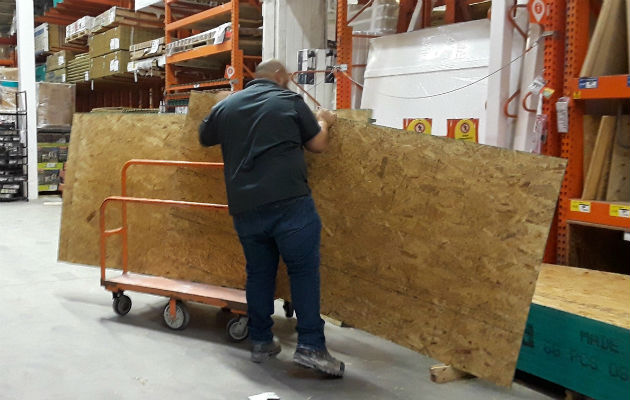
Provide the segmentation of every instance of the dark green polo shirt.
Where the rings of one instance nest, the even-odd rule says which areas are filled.
[[[234,93],[217,104],[199,127],[200,143],[205,146],[221,145],[225,167],[224,171],[230,212],[233,215],[249,211],[266,204],[310,194],[307,179],[307,171],[302,146],[320,132],[320,126],[301,96],[266,79],[258,79],[249,83],[244,90]]]

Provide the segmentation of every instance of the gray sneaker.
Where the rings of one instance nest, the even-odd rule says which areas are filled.
[[[260,363],[269,359],[270,358],[275,356],[281,352],[281,346],[279,340],[274,336],[271,342],[252,342],[251,355],[251,360],[256,363]]]
[[[303,367],[314,369],[334,377],[342,377],[345,369],[345,364],[332,356],[329,353],[326,349],[320,350],[298,345],[293,358],[293,362]]]

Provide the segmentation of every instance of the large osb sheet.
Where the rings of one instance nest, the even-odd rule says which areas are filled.
[[[335,318],[428,355],[498,384],[509,385],[512,379],[529,308],[565,165],[563,160],[422,135],[341,119],[332,131],[331,147],[325,154],[308,156],[311,188],[323,221],[322,244],[322,312]],[[113,115],[76,115],[64,205],[59,259],[92,265],[98,262],[97,208],[104,197],[119,193],[119,169],[124,161],[131,158],[155,158],[217,161],[220,157],[218,149],[200,149],[194,129],[183,129],[183,116]],[[242,257],[229,217],[206,212],[131,208],[130,213],[130,263],[135,271],[243,288],[244,278]],[[131,170],[130,194],[202,201],[224,201],[225,195],[221,175],[215,172],[148,170]],[[115,253],[117,244],[112,240],[111,253]],[[280,292],[287,290],[283,279]]]

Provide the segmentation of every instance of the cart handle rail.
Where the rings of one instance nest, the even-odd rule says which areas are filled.
[[[126,162],[123,166],[121,172],[121,196],[111,196],[106,198],[102,203],[100,209],[100,253],[101,281],[105,281],[106,259],[106,241],[107,237],[120,234],[122,237],[122,261],[123,273],[128,273],[128,235],[127,212],[126,205],[129,203],[146,204],[186,208],[199,208],[204,209],[227,210],[228,206],[224,204],[217,204],[183,201],[130,197],[127,196],[127,172],[130,167],[134,165],[162,166],[188,168],[215,169],[222,169],[224,164],[213,162],[198,162],[166,160],[133,159]],[[118,228],[106,230],[106,211],[107,205],[112,202],[118,202],[122,204],[122,226]]]

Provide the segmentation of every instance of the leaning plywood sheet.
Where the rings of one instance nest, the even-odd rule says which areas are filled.
[[[333,129],[330,147],[326,153],[308,157],[311,187],[323,221],[322,244],[322,312],[354,326],[429,355],[475,375],[505,386],[511,384],[528,310],[564,170],[565,161],[442,138],[437,138],[341,119]],[[75,146],[68,169],[70,196],[65,196],[59,258],[66,261],[93,264],[98,262],[97,211],[104,196],[119,193],[118,169],[126,159],[142,157],[195,160],[219,160],[218,149],[205,150],[196,145],[197,134],[181,129],[184,117],[128,115],[114,117],[110,115],[76,115],[73,127]],[[196,211],[163,211],[149,208],[130,210],[130,265],[135,271],[241,288],[244,283],[243,259],[228,216]],[[143,170],[131,171],[130,193],[202,201],[225,201],[223,182],[218,172]],[[286,293],[286,281],[282,281],[280,291]],[[118,251],[113,241],[110,253]]]
[[[580,72],[580,76],[596,76],[620,74],[628,74],[628,38],[625,8],[624,0],[604,0],[597,21],[594,32],[589,44],[588,51]]]
[[[606,199],[608,201],[630,201],[630,117],[624,114],[620,119],[616,132],[613,145],[612,156]]]

